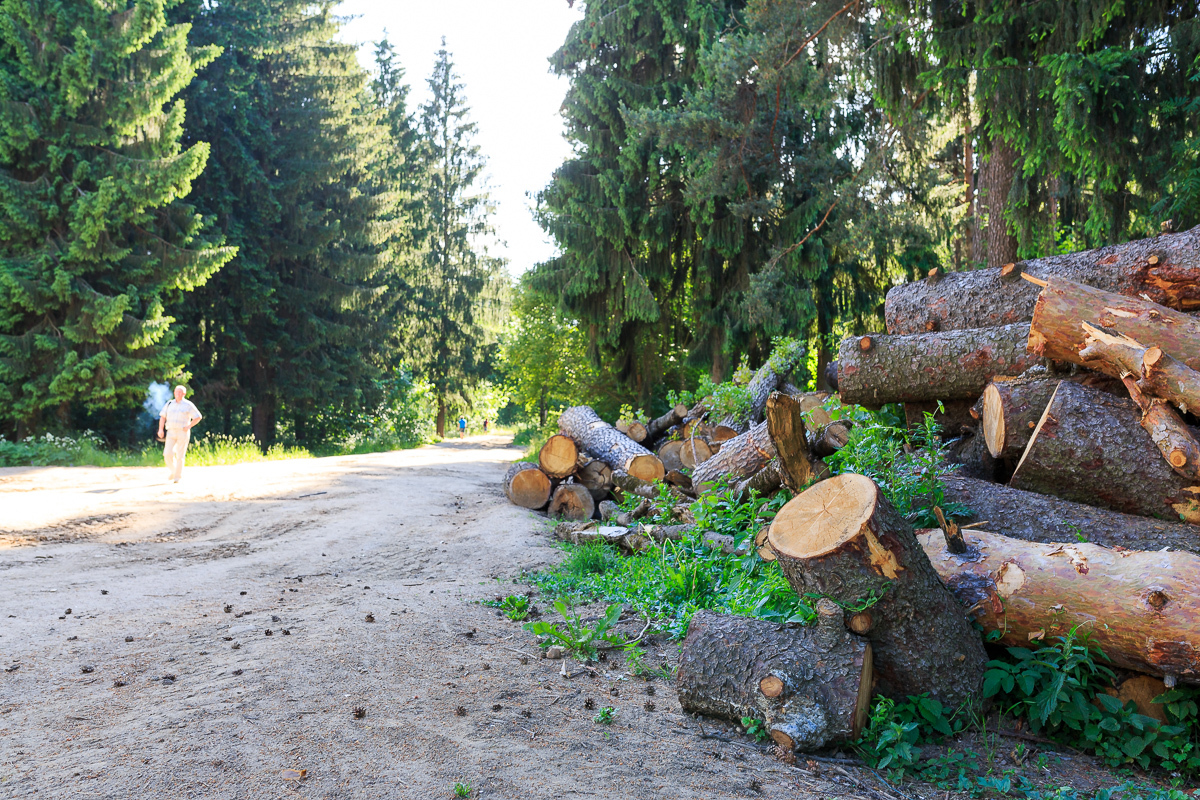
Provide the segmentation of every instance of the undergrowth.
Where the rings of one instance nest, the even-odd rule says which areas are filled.
[[[77,466],[122,467],[164,466],[163,443],[149,442],[139,450],[107,448],[100,437],[88,432],[72,436],[46,434],[41,437],[30,437],[14,442],[0,439],[0,466]],[[264,454],[251,437],[235,437],[205,434],[195,438],[190,442],[187,454],[187,466],[206,466],[312,457],[310,452],[301,448],[275,445]]]

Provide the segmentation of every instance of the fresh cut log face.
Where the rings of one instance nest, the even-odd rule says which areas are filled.
[[[503,481],[505,494],[512,503],[528,509],[539,509],[545,506],[549,500],[552,486],[550,478],[535,465],[527,462],[516,462],[509,467]]]
[[[605,462],[615,471],[619,470],[646,481],[661,480],[665,474],[662,463],[654,454],[600,419],[592,408],[585,406],[575,406],[562,411],[559,421],[559,430],[572,439],[590,455]]]
[[[981,638],[969,622],[967,611],[943,585],[915,537],[912,527],[893,509],[870,478],[846,472],[816,484],[782,507],[769,528],[768,540],[791,586],[798,594],[815,593],[856,612],[856,626],[872,643],[880,691],[895,698],[928,692],[943,703],[954,706],[978,694],[987,658]]]
[[[1119,667],[1200,684],[1200,555],[1181,552],[1119,552],[1089,543],[1044,544],[1015,540],[989,532],[966,530],[969,552],[959,557],[948,552],[942,531],[922,532],[918,538],[940,576],[962,602],[971,606],[985,629],[1003,631],[1003,644],[1036,647],[1038,642],[1048,643],[1077,627]]]
[[[550,477],[559,479],[567,477],[575,472],[579,453],[575,442],[570,437],[560,434],[555,434],[549,438],[539,451],[538,463],[541,469]]]

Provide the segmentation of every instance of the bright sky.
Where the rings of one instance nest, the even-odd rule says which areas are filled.
[[[534,196],[546,185],[554,169],[570,154],[558,111],[567,90],[567,83],[550,74],[547,59],[564,41],[571,24],[581,17],[580,2],[572,9],[565,0],[347,0],[336,10],[339,15],[356,17],[342,29],[345,40],[363,43],[359,61],[373,73],[373,42],[381,38],[385,29],[405,70],[413,109],[428,98],[427,80],[443,35],[466,92],[466,98],[478,127],[477,142],[489,162],[487,171],[497,209],[495,226],[502,245],[496,254],[509,258],[509,270],[516,275],[557,252],[530,214]]]

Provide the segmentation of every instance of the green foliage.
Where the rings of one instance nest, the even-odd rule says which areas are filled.
[[[71,427],[73,410],[126,408],[132,420],[151,380],[183,375],[184,358],[176,341],[178,329],[165,307],[176,298],[204,283],[234,255],[233,249],[213,246],[193,208],[181,201],[205,167],[210,146],[184,137],[184,102],[178,97],[197,71],[219,55],[220,48],[189,43],[190,25],[168,23],[165,0],[136,0],[114,4],[84,0],[0,1],[0,430],[14,431],[18,437]]]
[[[531,604],[528,597],[524,595],[508,595],[501,599],[490,601],[483,601],[483,605],[501,610],[508,619],[515,621],[523,620],[530,614]]]
[[[583,660],[594,660],[597,654],[595,642],[606,641],[615,645],[623,644],[618,635],[609,632],[616,623],[624,609],[621,604],[615,603],[608,606],[603,616],[591,627],[585,624],[576,610],[561,599],[554,602],[554,606],[564,620],[563,625],[541,621],[526,623],[523,627],[535,635],[544,638],[541,643],[544,647],[556,643],[561,645],[571,654]]]
[[[600,724],[611,725],[614,720],[616,709],[610,706],[603,706],[594,717],[593,721]]]
[[[453,791],[456,797],[465,798],[469,797],[472,791],[472,785],[468,782],[456,782],[453,787]]]
[[[741,722],[746,734],[750,736],[760,743],[769,738],[769,732],[764,721],[760,719],[752,717],[742,717]]]
[[[626,666],[633,675],[647,679],[655,677],[666,679],[672,678],[672,671],[669,665],[664,663],[657,667],[652,666],[645,660],[646,653],[644,649],[638,646],[636,642],[627,642],[624,647]]]
[[[105,447],[103,440],[89,430],[73,436],[48,434],[12,442],[0,439],[0,466],[82,466],[115,467],[162,466],[164,462],[162,444],[147,444],[140,450],[116,450]],[[299,458],[310,458],[313,454],[305,449],[275,445],[264,451],[249,437],[232,437],[219,434],[205,434],[189,443],[187,462],[189,466],[209,466]]]

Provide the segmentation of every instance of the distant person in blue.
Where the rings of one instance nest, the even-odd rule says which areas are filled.
[[[460,439],[464,438],[467,424],[465,417],[460,417],[458,421],[458,425],[460,434]]]

